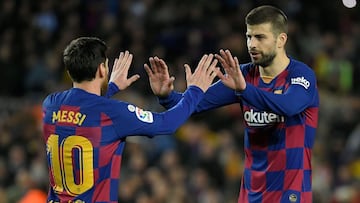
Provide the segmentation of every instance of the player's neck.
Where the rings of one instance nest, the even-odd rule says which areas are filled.
[[[280,74],[282,71],[286,69],[290,62],[290,60],[285,53],[284,55],[282,55],[275,57],[273,61],[269,66],[265,67],[259,67],[261,77],[271,77],[273,78]]]
[[[100,96],[101,94],[101,90],[99,86],[96,81],[86,81],[84,82],[78,83],[74,82],[73,85],[74,88],[78,88],[90,93],[95,94]]]

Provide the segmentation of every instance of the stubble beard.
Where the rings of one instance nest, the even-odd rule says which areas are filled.
[[[251,58],[252,62],[256,65],[263,67],[266,67],[271,65],[273,61],[276,56],[276,53],[274,52],[272,52],[268,54],[260,53],[261,57],[260,58],[256,60],[252,57]]]

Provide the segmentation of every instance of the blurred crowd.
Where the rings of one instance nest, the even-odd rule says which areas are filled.
[[[41,102],[47,94],[71,87],[71,82],[64,71],[62,60],[62,51],[71,40],[80,36],[96,36],[102,38],[109,46],[110,64],[120,51],[128,50],[134,54],[130,74],[139,73],[142,78],[126,90],[119,93],[116,97],[154,111],[164,111],[152,94],[143,66],[151,55],[164,58],[169,66],[171,75],[176,76],[175,89],[183,92],[186,86],[183,66],[186,62],[193,68],[204,53],[218,53],[219,49],[229,49],[243,62],[249,62],[246,46],[244,17],[250,9],[269,2],[257,0],[171,0],[64,0],[60,1],[42,0],[33,1],[23,0],[1,0],[0,5],[0,65],[3,70],[0,85],[0,203],[27,202],[35,203],[35,199],[27,201],[33,195],[40,199],[47,191],[48,179],[44,145],[41,133]],[[290,56],[303,61],[312,67],[317,75],[321,101],[318,133],[313,151],[313,179],[314,203],[360,203],[360,83],[356,82],[360,75],[360,17],[360,5],[352,9],[344,8],[341,1],[275,0],[268,3],[283,9],[290,19],[289,38],[287,48]],[[236,203],[243,166],[243,124],[239,105],[231,105],[219,109],[195,115],[173,135],[161,136],[151,139],[136,136],[127,138],[121,171],[120,198],[122,203]]]

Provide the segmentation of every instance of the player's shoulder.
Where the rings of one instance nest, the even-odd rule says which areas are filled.
[[[307,89],[310,87],[316,87],[317,82],[316,75],[313,69],[308,65],[298,60],[290,58],[290,63],[287,70],[289,74],[288,75],[288,80],[289,80],[291,84],[299,84],[303,86]],[[309,88],[312,89],[317,89],[315,88]]]
[[[43,106],[46,107],[54,106],[59,103],[63,101],[66,97],[68,94],[69,90],[64,91],[54,92],[47,95],[43,101]]]
[[[299,60],[292,58],[290,58],[289,71],[297,73],[301,73],[313,75],[315,74],[314,70],[308,65],[305,63]]]
[[[250,62],[248,63],[240,64],[240,70],[241,68],[244,72],[244,70],[248,70],[256,66],[252,63]]]
[[[43,106],[46,107],[65,105],[76,106],[80,106],[84,108],[91,107],[91,108],[95,106],[99,108],[105,108],[103,109],[110,108],[119,103],[118,101],[93,94],[87,92],[83,90],[76,88],[71,88],[71,89],[59,92],[55,92],[50,94],[45,98],[43,102]]]
[[[251,71],[252,70],[254,70],[255,65],[253,63],[249,62],[249,63],[240,64],[240,68],[243,74],[245,75]]]

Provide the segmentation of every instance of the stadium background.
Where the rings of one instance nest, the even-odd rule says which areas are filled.
[[[288,53],[312,66],[317,74],[321,98],[319,127],[313,154],[313,187],[315,203],[358,203],[360,190],[360,84],[357,80],[360,76],[360,4],[353,8],[345,8],[340,0],[325,1],[289,0],[262,1],[258,0],[174,0],[170,1],[160,0],[64,0],[60,1],[40,0],[35,1],[19,0],[1,0],[0,5],[0,65],[1,69],[0,92],[0,203],[17,202],[35,189],[46,192],[48,179],[45,158],[45,149],[41,135],[41,100],[49,93],[71,87],[71,83],[64,72],[61,59],[62,50],[73,38],[81,36],[96,36],[105,40],[110,47],[109,57],[111,62],[121,50],[129,49],[134,55],[131,74],[138,73],[143,77],[132,86],[119,94],[118,98],[155,111],[163,110],[151,92],[143,66],[148,61],[148,57],[156,55],[165,59],[170,67],[171,74],[177,77],[175,88],[181,91],[185,88],[183,64],[188,63],[194,67],[202,54],[218,52],[219,48],[228,48],[245,63],[249,60],[246,49],[244,16],[252,7],[264,4],[276,5],[286,12],[290,20]],[[151,139],[135,137],[129,138],[123,159],[120,193],[121,202],[152,203],[215,203],[236,202],[243,164],[243,129],[240,109],[236,104],[194,116],[174,135]]]

